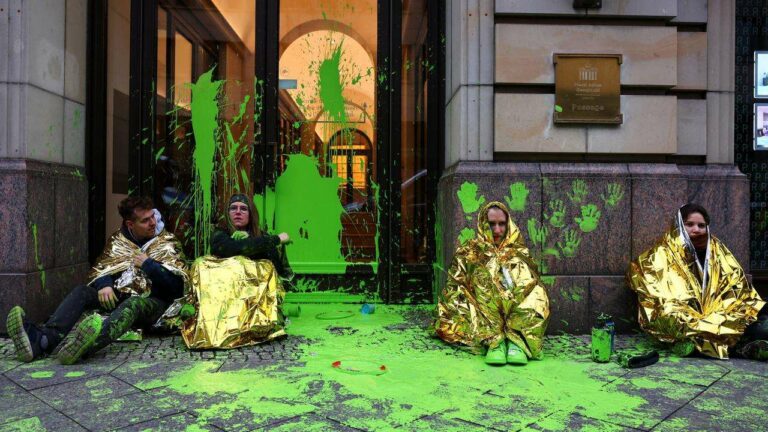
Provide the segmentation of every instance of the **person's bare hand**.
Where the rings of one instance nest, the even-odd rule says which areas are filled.
[[[288,234],[284,232],[278,235],[280,239],[280,243],[283,244],[289,243],[290,242],[290,238]]]
[[[134,264],[138,267],[141,267],[144,262],[149,257],[144,253],[142,253],[135,256],[134,256],[133,260]]]
[[[112,287],[108,286],[103,288],[98,291],[98,299],[103,308],[107,310],[111,310],[114,309],[117,303],[117,297]]]

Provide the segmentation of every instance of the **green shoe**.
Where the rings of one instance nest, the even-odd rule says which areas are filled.
[[[101,332],[102,326],[102,318],[97,314],[92,314],[84,319],[77,327],[73,336],[59,351],[58,358],[61,364],[66,365],[71,365],[78,361],[93,345]]]
[[[525,365],[529,362],[527,356],[522,350],[522,349],[515,344],[509,341],[506,356],[506,362],[510,364],[521,365]]]
[[[506,364],[506,344],[503,340],[499,345],[493,348],[489,348],[486,355],[485,360],[485,364],[496,365],[502,365]]]
[[[18,360],[24,362],[31,362],[36,357],[28,334],[24,326],[25,311],[19,306],[14,306],[10,311],[7,317],[6,324],[6,329],[13,342],[16,354]]]
[[[682,341],[678,341],[673,344],[671,349],[673,354],[678,357],[686,357],[690,355],[694,352],[695,348],[695,344],[690,340],[686,340]]]

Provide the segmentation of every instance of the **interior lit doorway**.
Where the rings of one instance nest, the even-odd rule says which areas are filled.
[[[109,156],[100,170],[112,173],[123,194],[138,193],[153,196],[168,228],[178,235],[190,256],[204,255],[210,228],[218,223],[228,196],[238,191],[254,197],[262,226],[270,232],[288,232],[294,242],[286,250],[298,277],[292,288],[296,295],[322,296],[323,292],[336,299],[417,302],[431,300],[435,247],[434,234],[436,185],[441,170],[442,114],[443,5],[437,0],[323,0],[152,0],[111,0],[93,7],[94,37],[109,36],[107,46],[91,41],[110,69],[96,73],[93,87],[114,94],[93,102],[108,108],[91,125],[92,137],[114,137],[101,145],[91,139],[91,155]],[[102,216],[110,214],[115,192],[93,178],[92,204]],[[95,228],[103,238],[120,222],[108,217]],[[120,12],[124,22],[105,19]]]

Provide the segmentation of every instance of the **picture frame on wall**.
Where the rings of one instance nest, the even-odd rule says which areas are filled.
[[[753,129],[754,135],[754,151],[768,151],[768,102],[764,103],[754,103],[754,125]]]
[[[754,56],[754,68],[755,72],[754,81],[755,98],[768,98],[768,51],[755,51]]]

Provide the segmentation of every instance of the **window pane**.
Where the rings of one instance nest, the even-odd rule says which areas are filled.
[[[401,204],[401,256],[403,263],[427,263],[427,216],[428,212],[427,199],[427,130],[427,89],[434,67],[429,61],[427,42],[427,0],[412,0],[403,3],[402,62],[401,167],[402,191]]]

